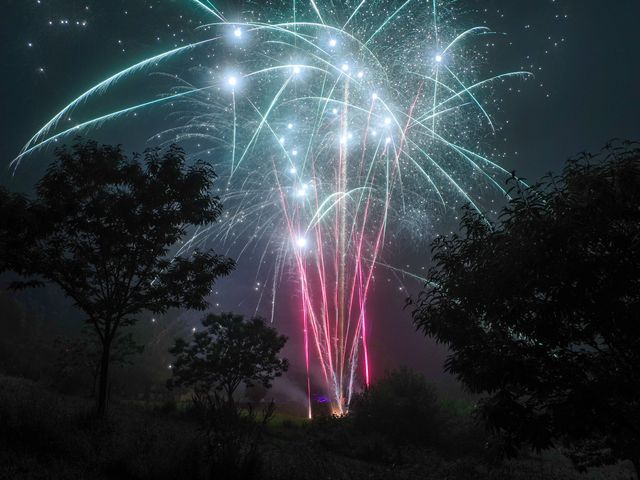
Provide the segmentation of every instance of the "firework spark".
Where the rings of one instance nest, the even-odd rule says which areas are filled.
[[[180,255],[210,241],[237,246],[236,256],[260,245],[260,267],[266,255],[272,254],[271,271],[273,297],[285,271],[293,272],[298,285],[307,374],[316,362],[332,397],[333,412],[344,414],[356,386],[371,382],[371,362],[367,339],[368,322],[367,299],[384,251],[391,247],[390,232],[415,229],[417,220],[428,224],[431,217],[444,215],[462,201],[483,212],[481,190],[488,187],[504,193],[496,177],[506,172],[480,152],[479,133],[496,131],[489,110],[492,89],[510,79],[527,78],[528,72],[509,72],[486,76],[487,37],[494,34],[486,27],[461,28],[452,3],[441,0],[372,1],[344,2],[329,8],[317,2],[270,3],[253,9],[243,21],[230,22],[209,0],[192,0],[212,22],[199,27],[200,40],[148,58],[104,80],[68,104],[30,139],[15,162],[71,134],[150,109],[170,108],[166,120],[172,124],[155,138],[192,143],[214,158],[217,172],[227,183],[221,195],[226,208],[223,225],[197,231],[181,248]],[[118,83],[141,77],[147,82],[170,80],[171,86],[144,101],[79,122],[71,128],[63,128],[61,122],[93,98],[109,93]],[[159,69],[184,61],[175,73]],[[308,381],[309,412],[311,416],[311,393]]]

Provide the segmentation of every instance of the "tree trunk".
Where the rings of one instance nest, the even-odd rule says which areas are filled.
[[[92,373],[92,379],[93,381],[89,399],[96,399],[96,387],[97,387],[100,370],[100,365],[96,362],[91,373]]]
[[[102,347],[103,348],[100,363],[100,367],[98,391],[97,406],[97,415],[102,418],[106,413],[107,408],[109,372],[110,356],[110,341],[104,340]]]
[[[235,409],[236,405],[235,406],[235,401],[233,395],[237,387],[234,387],[230,385],[227,385],[225,389],[226,391],[227,399],[227,403],[230,408]]]

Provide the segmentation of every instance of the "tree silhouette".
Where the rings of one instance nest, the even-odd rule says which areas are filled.
[[[102,146],[93,141],[78,140],[72,149],[62,148],[56,151],[57,160],[53,162],[37,185],[36,198],[31,201],[21,196],[0,191],[0,269],[14,271],[26,279],[13,284],[14,288],[37,286],[47,282],[57,284],[87,316],[86,322],[92,326],[101,344],[98,390],[98,414],[106,412],[110,358],[113,344],[122,328],[133,324],[144,311],[161,313],[170,308],[205,309],[206,298],[215,280],[229,273],[233,266],[232,261],[209,251],[171,258],[171,248],[185,236],[188,226],[210,224],[219,217],[222,208],[219,199],[211,193],[215,175],[209,164],[199,162],[187,167],[183,151],[175,145],[162,152],[158,149],[149,150],[142,156],[127,157],[120,147]]]
[[[182,339],[177,339],[174,346],[170,351],[176,357],[172,367],[173,376],[168,383],[169,388],[180,386],[193,387],[198,391],[209,391],[214,390],[223,391],[229,404],[234,403],[233,395],[242,382],[248,387],[257,384],[269,389],[273,379],[282,375],[288,368],[288,361],[277,356],[287,341],[287,337],[278,334],[276,330],[266,325],[264,319],[256,317],[245,321],[242,316],[229,313],[209,315],[201,321],[205,329],[194,333],[192,341],[188,343]]]
[[[429,273],[426,289],[412,302],[414,323],[428,335],[451,347],[445,367],[474,392],[488,392],[480,410],[490,425],[501,434],[510,455],[526,443],[540,450],[562,442],[579,468],[629,459],[640,469],[640,150],[637,145],[627,142],[608,145],[597,159],[587,154],[568,162],[562,174],[530,188],[512,190],[514,197],[502,213],[499,224],[492,224],[468,208],[461,223],[462,233],[434,241],[434,266]]]

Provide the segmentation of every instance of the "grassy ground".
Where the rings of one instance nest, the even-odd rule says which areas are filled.
[[[130,405],[113,405],[107,421],[96,421],[91,415],[92,403],[84,399],[64,396],[46,390],[34,383],[16,378],[0,377],[0,479],[196,479],[205,477],[201,441],[196,424],[183,413],[148,409]],[[339,445],[331,445],[344,439],[318,436],[306,420],[281,413],[276,415],[263,442],[261,478],[302,480],[329,479],[407,480],[411,479],[434,480],[478,479],[495,480],[511,479],[520,480],[542,479],[573,480],[625,480],[634,478],[631,467],[625,464],[594,470],[582,476],[575,472],[568,460],[557,452],[551,452],[541,457],[532,456],[508,462],[490,470],[475,458],[445,459],[431,451],[402,449],[400,462],[379,461],[373,448],[368,462],[355,458]]]

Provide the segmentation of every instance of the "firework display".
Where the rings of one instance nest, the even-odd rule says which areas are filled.
[[[465,203],[483,213],[491,210],[492,193],[504,193],[501,179],[506,172],[483,152],[483,139],[496,131],[491,114],[494,89],[530,76],[525,71],[492,72],[488,51],[496,34],[487,27],[466,26],[459,19],[461,2],[438,0],[317,1],[259,2],[244,12],[241,20],[228,18],[209,0],[192,0],[209,22],[198,27],[199,40],[146,59],[102,81],[71,102],[34,135],[14,162],[69,136],[115,120],[122,121],[145,110],[159,111],[170,126],[153,136],[161,142],[184,142],[194,147],[194,157],[206,156],[225,185],[220,194],[226,210],[222,223],[197,231],[183,244],[178,254],[185,254],[206,243],[234,245],[236,257],[259,245],[261,261],[270,256],[268,277],[272,288],[272,313],[277,287],[291,272],[298,291],[296,297],[304,342],[310,416],[311,412],[310,370],[320,371],[335,413],[344,414],[355,389],[370,382],[373,366],[367,336],[371,315],[366,302],[379,268],[395,268],[382,258],[395,247],[392,237],[406,231],[428,228],[434,218],[443,217]],[[165,90],[151,94],[147,100],[88,118],[68,128],[64,122],[72,113],[79,116],[85,103],[109,94],[120,83],[135,78],[164,82]]]

